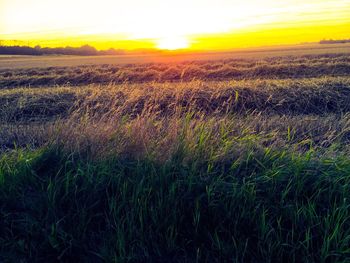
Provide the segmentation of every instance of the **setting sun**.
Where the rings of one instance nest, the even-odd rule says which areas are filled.
[[[350,0],[310,0],[306,2],[302,0],[263,0],[219,0],[215,1],[205,0],[185,0],[171,1],[151,0],[147,1],[135,0],[102,0],[98,1],[72,0],[0,0],[0,41],[24,41],[29,46],[41,45],[50,47],[64,45],[78,46],[89,43],[99,49],[111,47],[128,50],[153,48],[171,50],[181,49],[204,50],[216,50],[269,45],[294,44],[305,42],[317,42],[323,39],[333,38],[337,39],[348,38],[350,23]]]
[[[167,38],[163,38],[158,40],[157,43],[157,48],[167,50],[171,50],[184,49],[189,47],[189,43],[187,39],[184,37],[171,37]]]

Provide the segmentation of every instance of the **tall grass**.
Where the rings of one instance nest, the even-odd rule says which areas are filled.
[[[161,118],[147,112],[135,118],[129,119],[123,115],[113,115],[105,111],[94,111],[87,107],[80,107],[63,126],[58,126],[47,146],[33,151],[20,149],[3,154],[0,163],[1,233],[0,243],[2,260],[52,261],[113,262],[197,262],[329,262],[346,262],[350,255],[349,175],[350,159],[345,155],[332,156],[332,147],[324,153],[314,146],[311,139],[302,141],[295,137],[295,128],[286,129],[283,135],[267,134],[268,120],[260,133],[252,129],[255,120],[263,121],[263,116],[241,122],[239,118],[224,118],[212,117],[188,111],[185,115]]]
[[[177,146],[166,160],[156,160],[146,153],[141,156],[114,155],[91,159],[86,152],[69,152],[53,146],[40,150],[27,152],[21,150],[3,156],[0,163],[1,231],[1,259],[8,260],[48,261],[119,262],[129,261],[168,262],[281,262],[346,262],[350,255],[349,175],[350,161],[347,157],[319,158],[311,149],[303,154],[295,154],[284,151],[274,151],[267,148],[258,151],[248,137],[244,152],[237,149],[223,158],[217,158],[209,152],[212,147],[203,128],[198,128],[195,133],[196,143],[184,140],[181,131],[176,140]]]

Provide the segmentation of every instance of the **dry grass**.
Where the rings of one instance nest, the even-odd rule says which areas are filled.
[[[236,59],[217,61],[197,61],[177,63],[151,64],[104,65],[78,66],[74,67],[18,69],[14,70],[0,70],[0,87],[5,88],[28,86],[35,86],[74,85],[121,83],[168,82],[173,82],[197,80],[211,81],[214,80],[271,79],[302,78],[312,78],[327,76],[347,76],[350,71],[350,64],[349,55],[343,54],[334,54],[332,55],[324,55],[297,57],[282,57],[268,58],[257,60],[252,59],[248,60]]]
[[[197,81],[178,83],[163,83],[107,85],[92,85],[81,87],[58,87],[35,89],[20,88],[0,91],[0,107],[2,114],[0,118],[2,122],[29,121],[44,121],[67,117],[71,110],[77,111],[81,110],[88,111],[92,114],[96,114],[99,119],[102,112],[106,118],[123,115],[133,118],[146,112],[158,116],[171,116],[192,111],[202,114],[221,116],[232,114],[241,114],[245,115],[253,113],[286,115],[309,114],[323,115],[332,113],[345,114],[350,110],[350,83],[348,77],[325,77],[316,79],[284,80],[252,80],[221,82],[211,82]]]

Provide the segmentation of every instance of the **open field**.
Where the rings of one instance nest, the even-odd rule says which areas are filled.
[[[339,54],[341,53],[350,54],[350,44],[323,44],[323,45],[311,43],[312,44],[304,44],[289,46],[266,47],[258,48],[248,48],[234,51],[220,52],[204,52],[196,54],[186,53],[182,53],[178,54],[174,53],[156,54],[146,54],[111,56],[39,56],[16,56],[0,55],[0,69],[35,68],[59,67],[91,65],[102,65],[106,64],[113,65],[119,65],[135,63],[164,63],[171,62],[194,61],[222,60],[225,59],[262,59],[270,57],[287,56],[297,56],[326,54]]]
[[[0,60],[0,262],[254,262],[350,262],[350,54],[344,50],[330,48],[323,50],[294,50],[294,55],[273,52],[262,56],[230,57],[204,57],[189,61],[144,61],[116,63],[109,58],[98,58],[90,65],[90,58],[60,58],[56,61],[46,58],[4,58]]]

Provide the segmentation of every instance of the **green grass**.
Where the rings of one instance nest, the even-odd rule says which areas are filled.
[[[236,160],[211,163],[194,158],[189,162],[184,162],[189,153],[183,144],[167,162],[160,163],[148,158],[136,159],[128,157],[116,156],[97,161],[89,160],[77,153],[68,154],[58,148],[46,148],[34,151],[20,150],[3,156],[0,162],[1,233],[0,242],[0,259],[14,261],[25,259],[29,262],[77,261],[88,262],[142,262],[225,262],[348,262],[350,255],[350,159],[346,157],[328,158],[316,158],[312,150],[301,155],[266,150],[260,153],[250,151]]]

